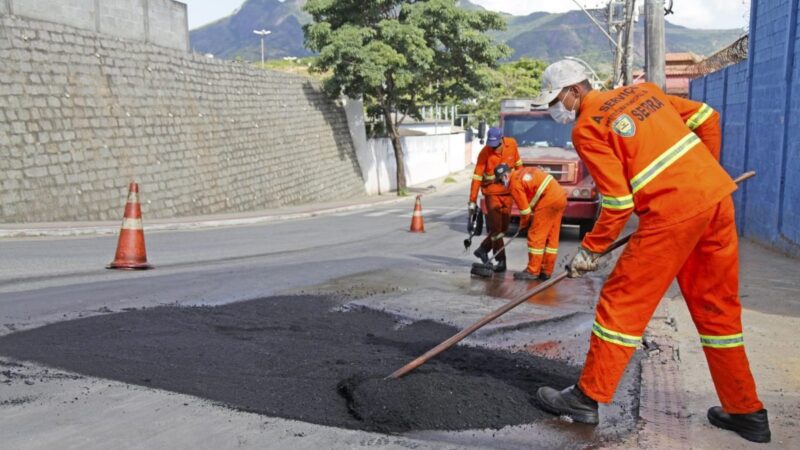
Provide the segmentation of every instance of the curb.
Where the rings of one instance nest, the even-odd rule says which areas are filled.
[[[676,330],[675,323],[668,306],[669,297],[665,297],[661,302],[649,325],[643,342],[647,357],[641,361],[639,418],[642,424],[638,434],[639,447],[647,448],[690,449],[688,417],[683,389],[683,375],[680,363],[680,349],[678,344],[670,335]]]
[[[213,219],[199,219],[182,222],[175,218],[169,219],[174,221],[160,223],[157,219],[156,223],[149,223],[146,228],[147,232],[158,231],[183,231],[238,226],[246,226],[285,220],[293,220],[326,215],[368,208],[374,206],[388,205],[412,200],[418,195],[432,195],[441,191],[435,185],[442,184],[444,179],[451,177],[458,179],[463,173],[467,177],[471,172],[471,165],[462,170],[439,179],[432,180],[410,188],[408,196],[379,201],[361,203],[303,212],[272,215]],[[2,228],[0,223],[0,239],[54,237],[70,237],[116,235],[119,231],[118,222],[104,224],[81,226],[45,226],[29,228]],[[442,192],[449,191],[446,185]]]
[[[180,231],[237,226],[253,225],[278,221],[300,219],[364,209],[374,206],[394,204],[415,199],[414,194],[409,196],[376,202],[370,202],[318,210],[278,215],[270,215],[224,219],[201,220],[189,222],[180,222],[158,223],[147,225],[147,231]],[[10,229],[0,228],[0,238],[55,237],[66,237],[116,235],[119,231],[119,225],[109,225],[62,227],[54,227]]]

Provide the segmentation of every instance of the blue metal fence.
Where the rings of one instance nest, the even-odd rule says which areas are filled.
[[[800,65],[800,45],[797,41],[798,7],[799,0],[752,0],[748,60],[692,81],[690,88],[690,97],[704,101],[720,112],[723,126],[722,163],[733,176],[747,170],[756,170],[759,176],[747,182],[734,196],[737,208],[737,224],[741,233],[745,236],[795,256],[800,256]]]

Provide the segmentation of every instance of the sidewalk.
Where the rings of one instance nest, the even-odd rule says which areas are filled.
[[[800,352],[797,348],[800,325],[800,261],[786,257],[748,241],[742,241],[740,249],[740,294],[744,308],[743,315],[744,334],[747,352],[760,397],[768,411],[773,441],[766,445],[750,443],[733,433],[711,426],[706,417],[706,409],[719,403],[696,331],[682,297],[676,288],[672,289],[660,306],[649,327],[647,336],[655,345],[647,349],[651,356],[642,363],[642,384],[641,413],[643,428],[637,439],[641,448],[745,449],[750,448],[800,449]]]
[[[446,192],[451,187],[469,179],[472,173],[472,166],[459,172],[409,187],[409,196],[398,197],[394,191],[382,195],[358,197],[336,202],[314,203],[257,211],[197,216],[191,216],[151,220],[144,216],[145,232],[189,230],[207,228],[252,225],[269,222],[306,218],[413,201],[416,195],[423,194],[429,195],[438,192]],[[0,223],[0,238],[63,237],[105,235],[113,235],[119,233],[120,221],[24,223]],[[449,178],[456,181],[444,181]]]

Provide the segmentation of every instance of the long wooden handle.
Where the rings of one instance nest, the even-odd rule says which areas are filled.
[[[520,235],[521,229],[518,229],[516,233],[498,250],[496,254],[493,254],[493,255],[488,262],[496,261],[496,259],[500,252],[503,252],[508,245],[512,242]]]
[[[503,305],[482,318],[478,321],[436,346],[427,352],[391,374],[386,378],[392,378],[397,379],[412,371],[434,357],[453,346],[474,332],[526,301],[530,298],[546,290],[568,277],[568,271],[563,271],[549,280],[539,285],[510,302]],[[624,245],[630,240],[631,233],[612,244],[602,255],[605,255]]]
[[[391,374],[387,378],[399,379],[439,354],[450,348],[468,336],[512,309],[525,302],[532,297],[548,289],[568,277],[568,272],[564,271],[542,284],[523,294],[518,298],[493,311],[476,322],[433,348]],[[616,241],[607,248],[600,256],[604,256],[621,247],[629,241],[633,233],[631,233]],[[756,175],[754,170],[743,174],[734,180],[737,184]]]

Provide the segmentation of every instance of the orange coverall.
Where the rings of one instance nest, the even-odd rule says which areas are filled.
[[[521,227],[526,221],[530,222],[530,214],[533,213],[532,223],[528,230],[528,259],[527,272],[534,275],[539,275],[541,271],[548,275],[552,275],[557,258],[561,220],[568,201],[565,191],[552,176],[539,168],[529,167],[525,167],[512,173],[509,188],[512,197],[520,211],[520,221]]]
[[[719,115],[708,105],[667,95],[651,82],[601,93],[594,91],[587,93],[580,105],[579,116],[573,131],[573,142],[603,195],[601,214],[594,228],[583,240],[582,246],[596,254],[605,250],[619,234],[633,211],[640,217],[639,225],[600,293],[589,351],[579,384],[582,391],[599,402],[610,402],[630,357],[640,343],[645,329],[655,309],[672,282],[676,278],[698,331],[716,390],[724,410],[732,414],[752,413],[762,409],[744,349],[738,288],[738,245],[731,194],[737,187],[718,162],[720,145]]]
[[[501,146],[496,150],[487,146],[482,149],[478,157],[474,171],[469,201],[476,203],[479,188],[486,200],[487,214],[486,218],[488,235],[482,242],[480,246],[486,250],[492,249],[498,261],[505,261],[505,252],[498,253],[504,245],[503,237],[508,229],[510,218],[512,202],[508,189],[501,183],[496,182],[494,172],[495,168],[501,163],[505,163],[513,170],[522,166],[522,163],[515,138],[503,137]]]

